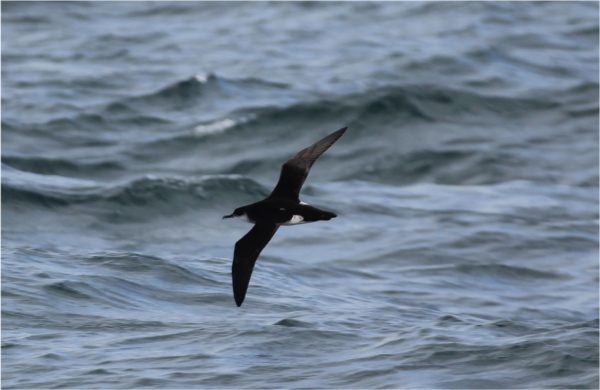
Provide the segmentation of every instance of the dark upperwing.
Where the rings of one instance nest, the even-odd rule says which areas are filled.
[[[271,198],[286,198],[298,202],[301,188],[314,162],[334,143],[343,135],[347,128],[347,126],[334,132],[306,148],[301,150],[292,158],[283,164],[281,171],[279,180],[274,190],[269,196]]]
[[[234,258],[232,266],[232,277],[234,297],[237,307],[241,306],[244,300],[255,263],[260,253],[270,240],[278,229],[278,225],[272,224],[256,223],[251,230],[236,243],[234,251]]]

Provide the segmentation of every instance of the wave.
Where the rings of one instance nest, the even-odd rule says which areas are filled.
[[[266,108],[256,113],[256,121],[267,122],[301,118],[310,122],[324,119],[335,120],[339,123],[339,118],[347,118],[356,124],[376,123],[391,116],[396,120],[429,121],[436,121],[449,118],[455,118],[476,113],[505,117],[529,114],[533,110],[544,110],[556,108],[557,103],[544,96],[537,98],[513,98],[498,96],[484,95],[472,92],[429,85],[410,85],[406,86],[384,87],[355,94],[338,96],[314,101],[304,102],[285,107]]]
[[[122,273],[130,273],[133,275],[138,275],[142,273],[151,273],[155,275],[160,279],[180,283],[189,283],[193,285],[217,285],[219,282],[213,278],[200,274],[173,261],[165,259],[160,257],[128,252],[102,252],[84,257],[83,261],[90,265],[92,265]]]
[[[284,104],[296,99],[299,95],[286,84],[262,80],[257,78],[231,79],[210,73],[196,75],[185,79],[176,81],[152,92],[121,98],[100,106],[91,107],[75,115],[52,118],[46,121],[30,123],[3,119],[3,130],[7,132],[29,133],[35,138],[41,137],[59,141],[68,146],[98,146],[120,144],[124,141],[134,143],[153,134],[162,134],[183,128],[188,129],[205,123],[223,119],[228,113],[243,108]]]
[[[512,282],[517,281],[526,281],[538,279],[557,279],[568,278],[568,275],[560,274],[555,272],[538,270],[526,267],[502,264],[492,264],[488,265],[472,264],[462,264],[454,267],[454,270],[460,273],[479,277],[484,276],[498,278]]]
[[[137,96],[126,98],[110,104],[106,108],[107,113],[122,111],[124,108],[142,110],[168,111],[175,111],[180,113],[188,109],[203,109],[205,103],[214,110],[220,108],[212,102],[219,101],[227,108],[232,108],[232,103],[241,101],[241,106],[255,103],[266,95],[271,95],[275,98],[280,97],[281,92],[291,93],[290,87],[286,84],[269,81],[256,78],[247,78],[237,79],[222,77],[212,73],[195,75],[186,79],[180,80],[163,87],[156,91]]]
[[[159,149],[164,153],[181,153],[182,148],[190,148],[201,143],[222,144],[229,143],[234,139],[251,134],[253,138],[266,139],[277,137],[286,142],[280,150],[300,148],[310,141],[311,129],[332,130],[347,124],[353,131],[347,135],[359,144],[361,138],[371,145],[374,131],[380,140],[387,135],[394,138],[382,146],[397,155],[398,148],[391,143],[409,126],[432,122],[454,124],[467,118],[492,120],[496,123],[517,117],[525,117],[537,111],[547,111],[556,108],[557,104],[545,97],[516,99],[498,96],[490,96],[464,91],[424,85],[386,87],[355,94],[304,99],[285,105],[269,105],[261,107],[248,107],[247,104],[216,119],[192,123],[186,128],[141,142],[138,149]],[[160,98],[165,94],[178,93],[190,87],[177,84],[147,98]],[[197,85],[192,88],[202,88],[192,79],[183,83]],[[473,136],[465,131],[463,138]]]
[[[62,157],[26,156],[15,154],[8,154],[4,153],[2,156],[2,163],[22,171],[26,171],[41,174],[55,174],[59,173],[68,176],[87,176],[91,177],[102,174],[124,170],[125,168],[121,163],[107,159],[99,161],[79,161]]]
[[[191,257],[162,257],[140,253],[107,251],[91,253],[82,252],[75,255],[70,251],[47,251],[41,256],[42,262],[48,260],[55,265],[54,271],[42,275],[36,274],[26,285],[19,288],[8,288],[9,296],[50,305],[49,300],[59,299],[63,305],[74,308],[76,312],[90,302],[117,310],[125,310],[142,307],[155,308],[157,301],[167,301],[177,305],[213,304],[216,300],[222,303],[231,299],[228,285],[222,282],[228,277],[228,262],[224,259],[208,257],[204,258]],[[75,275],[70,272],[75,265],[80,271]],[[115,313],[109,311],[104,314],[108,318]]]
[[[57,118],[43,123],[32,123],[27,127],[88,131],[101,125],[105,131],[127,126],[145,126],[172,124],[178,119],[203,119],[207,121],[223,120],[225,115],[243,112],[255,114],[257,122],[267,122],[276,120],[301,118],[309,123],[322,119],[347,118],[357,122],[367,122],[371,119],[391,114],[403,120],[409,119],[430,121],[466,115],[478,112],[510,117],[516,113],[526,114],[532,110],[556,108],[557,103],[541,92],[538,97],[520,98],[486,95],[469,91],[424,84],[381,87],[347,95],[313,95],[294,89],[287,84],[255,78],[233,79],[210,73],[196,75],[167,85],[154,92],[123,98],[72,117]],[[597,86],[584,84],[580,88],[597,90]],[[211,110],[211,114],[203,113],[207,109]],[[158,113],[153,115],[143,114],[149,112]]]
[[[24,125],[3,121],[5,134],[51,139],[67,146],[93,146],[110,148],[111,160],[101,159],[86,161],[78,157],[27,156],[13,151],[3,154],[2,162],[24,171],[62,176],[101,177],[125,171],[131,164],[169,161],[183,155],[197,154],[200,149],[214,164],[202,173],[220,172],[251,175],[278,170],[278,163],[313,140],[316,136],[348,124],[352,130],[341,144],[323,158],[337,158],[341,163],[330,177],[337,179],[359,179],[398,184],[425,181],[458,184],[490,184],[513,179],[518,166],[540,167],[526,170],[521,178],[535,180],[558,180],[548,176],[549,169],[543,159],[532,161],[525,152],[509,150],[512,145],[501,145],[491,149],[485,145],[501,140],[498,135],[509,135],[513,130],[503,124],[507,121],[528,120],[532,115],[562,112],[567,119],[597,113],[598,105],[581,98],[598,92],[598,83],[584,82],[566,89],[563,96],[552,97],[540,92],[526,99],[497,96],[429,85],[386,86],[352,94],[319,97],[296,94],[288,85],[257,79],[230,79],[212,74],[201,74],[173,83],[153,92],[116,101],[94,112],[52,120],[42,124]],[[232,143],[241,140],[255,151],[253,158],[241,148],[231,148]],[[590,176],[583,177],[577,184],[596,183]],[[492,126],[498,131],[482,133],[479,128]],[[452,131],[444,132],[442,126],[453,126]]]
[[[268,192],[262,185],[245,177],[233,175],[222,175],[204,176],[192,179],[179,177],[164,177],[146,176],[115,185],[86,180],[46,175],[41,175],[19,171],[9,167],[4,167],[2,186],[2,202],[25,203],[47,207],[62,206],[101,202],[124,206],[160,206],[175,209],[230,199],[265,196]]]
[[[398,153],[391,150],[381,152],[373,157],[366,164],[362,161],[351,162],[351,169],[340,178],[348,180],[353,179],[366,180],[392,184],[406,184],[418,182],[433,182],[441,184],[494,184],[511,180],[514,166],[526,163],[520,157],[501,150],[492,151],[479,149],[475,147],[468,148],[464,147],[441,147],[437,149],[416,150],[403,153]],[[536,172],[528,172],[527,174],[533,174]]]

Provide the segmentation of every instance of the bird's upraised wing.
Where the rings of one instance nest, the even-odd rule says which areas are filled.
[[[332,133],[308,147],[300,151],[292,158],[283,164],[281,171],[279,180],[275,188],[269,197],[272,198],[287,198],[295,201],[299,201],[299,193],[304,182],[314,162],[334,143],[343,135],[347,128],[347,126]]]
[[[251,230],[236,243],[234,253],[234,258],[232,266],[232,277],[234,297],[237,307],[241,306],[244,300],[255,263],[260,253],[270,240],[278,229],[278,225],[272,224],[256,223]]]

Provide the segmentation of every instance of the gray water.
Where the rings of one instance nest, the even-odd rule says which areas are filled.
[[[2,3],[2,387],[10,388],[598,388],[598,3],[112,3]],[[333,221],[281,228],[258,260],[244,306],[237,308],[232,298],[230,269],[234,243],[250,228],[246,223],[220,219],[236,207],[259,200],[272,190],[283,162],[300,149],[346,124],[350,129],[314,166],[302,194],[303,201],[339,213]]]

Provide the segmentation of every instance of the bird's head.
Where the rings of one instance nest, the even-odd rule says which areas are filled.
[[[243,208],[236,208],[232,214],[223,216],[223,219],[229,218],[240,217],[244,216],[246,214]]]

